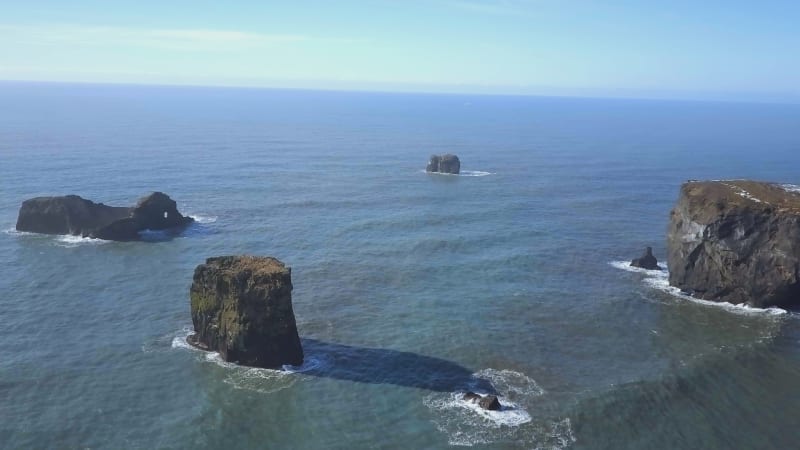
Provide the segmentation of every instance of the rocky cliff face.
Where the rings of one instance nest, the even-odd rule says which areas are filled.
[[[670,284],[699,298],[762,307],[800,304],[800,193],[779,184],[740,180],[728,181],[689,181],[682,186],[679,199],[671,213],[668,234],[668,263]]]
[[[20,231],[49,234],[63,234],[111,240],[126,241],[138,240],[140,231],[147,229],[160,230],[183,227],[193,222],[192,218],[183,216],[178,212],[176,202],[160,191],[141,198],[135,207],[115,207],[93,202],[75,195],[52,197],[39,197],[24,201],[19,212],[16,229]]]
[[[460,174],[460,160],[456,155],[450,154],[446,154],[442,155],[432,155],[426,168],[427,172],[441,173],[456,174]]]
[[[195,331],[189,338],[190,343],[206,350],[218,351],[224,360],[257,367],[278,368],[285,364],[298,365],[303,364],[303,352],[296,327],[291,298],[291,270],[277,259],[266,257],[240,256],[212,257],[196,268],[190,290],[192,319]]]

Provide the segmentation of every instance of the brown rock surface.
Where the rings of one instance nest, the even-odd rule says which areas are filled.
[[[196,268],[190,290],[192,319],[195,331],[188,341],[194,345],[207,350],[218,351],[224,360],[257,367],[276,368],[286,364],[300,366],[303,362],[303,352],[296,326],[291,297],[292,286],[291,269],[275,258],[248,256],[225,256],[210,258]]]

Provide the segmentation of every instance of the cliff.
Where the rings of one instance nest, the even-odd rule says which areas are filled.
[[[698,298],[759,307],[784,306],[800,303],[800,192],[780,184],[743,180],[725,181],[691,181],[682,185],[679,198],[671,213],[667,239],[669,278],[670,284]]]

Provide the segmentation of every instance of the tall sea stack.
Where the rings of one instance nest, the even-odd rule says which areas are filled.
[[[800,194],[793,187],[779,184],[741,180],[725,181],[691,181],[682,185],[679,198],[671,213],[668,234],[668,263],[670,284],[698,298],[759,307],[800,305]]]
[[[206,350],[219,352],[224,360],[250,366],[270,368],[278,368],[285,364],[302,365],[304,356],[296,326],[291,297],[292,286],[291,269],[275,258],[248,256],[223,256],[208,259],[196,268],[190,290],[192,319],[195,333],[188,338],[191,344]]]

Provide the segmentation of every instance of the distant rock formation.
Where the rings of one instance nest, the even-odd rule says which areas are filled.
[[[668,234],[668,262],[670,284],[698,298],[761,307],[795,305],[800,304],[800,194],[779,184],[741,180],[726,181],[690,181],[682,185],[679,198],[671,213]]]
[[[472,403],[477,403],[477,405],[483,409],[495,411],[500,410],[502,407],[496,395],[488,395],[482,396],[473,392],[469,391],[463,395],[463,400],[468,401]]]
[[[645,253],[641,257],[633,259],[630,264],[630,266],[644,269],[649,270],[659,270],[663,269],[658,265],[658,262],[652,253],[652,248],[648,246],[645,250]]]
[[[446,154],[442,155],[432,155],[427,166],[426,171],[435,173],[460,174],[460,161],[457,155],[450,154]]]
[[[278,368],[285,364],[302,365],[304,356],[296,326],[291,297],[291,269],[275,258],[247,256],[224,256],[211,258],[196,268],[190,290],[191,312],[195,333],[188,338],[189,343],[206,350],[219,352],[224,360],[250,366],[270,368]]]
[[[38,197],[24,201],[19,212],[16,229],[20,231],[49,234],[72,235],[118,241],[132,241],[140,239],[139,232],[147,229],[154,230],[179,229],[193,222],[192,218],[183,216],[178,212],[176,202],[164,193],[154,192],[138,201],[135,207],[115,207],[93,202],[76,195],[52,197]]]

